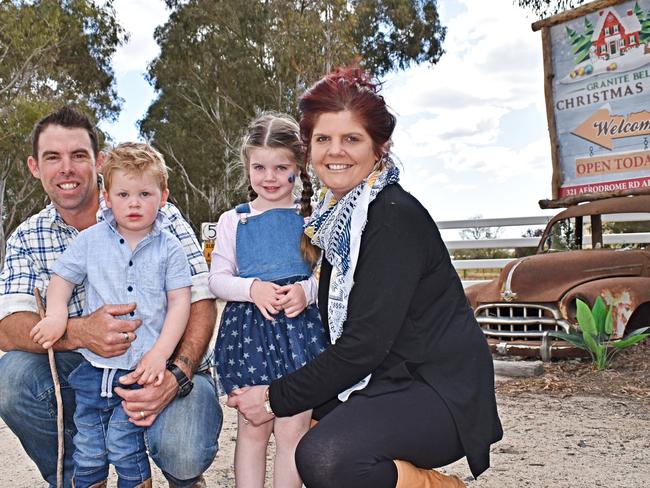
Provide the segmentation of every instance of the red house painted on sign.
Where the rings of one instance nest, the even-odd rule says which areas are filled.
[[[607,59],[624,54],[628,49],[639,46],[639,34],[641,30],[641,25],[636,15],[632,9],[627,10],[626,15],[620,16],[611,7],[603,10],[599,11],[599,17],[593,31],[592,40],[596,55],[602,58]]]

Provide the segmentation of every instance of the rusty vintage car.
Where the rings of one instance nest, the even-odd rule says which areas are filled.
[[[520,258],[509,263],[502,269],[497,279],[467,287],[465,291],[469,301],[494,353],[544,359],[576,356],[584,354],[570,344],[549,335],[551,331],[567,331],[576,324],[576,297],[592,305],[598,296],[614,308],[615,336],[620,337],[639,327],[650,325],[650,238],[650,195],[637,195],[629,197],[616,197],[575,205],[561,212],[550,220],[544,231],[535,255]]]

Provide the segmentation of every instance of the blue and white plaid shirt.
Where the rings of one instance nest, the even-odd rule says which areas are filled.
[[[42,296],[45,297],[52,272],[52,266],[58,257],[78,234],[78,230],[66,224],[56,210],[53,204],[49,204],[42,211],[23,222],[7,240],[7,251],[3,268],[0,274],[0,320],[13,313],[23,311],[38,312],[34,296],[34,288],[38,288]],[[176,207],[168,203],[161,211],[171,221],[170,232],[178,238],[187,255],[192,276],[192,302],[215,298],[208,288],[208,267],[198,242],[191,228]],[[85,300],[85,290],[83,284],[75,287],[69,306],[69,317],[82,317]],[[97,221],[103,220],[102,214],[107,205],[100,195],[100,207],[97,213]]]

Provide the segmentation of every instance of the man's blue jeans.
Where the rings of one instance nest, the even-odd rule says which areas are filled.
[[[118,478],[118,488],[134,488],[152,477],[144,441],[144,429],[130,422],[128,417],[121,406],[121,398],[113,392],[113,388],[118,385],[119,378],[129,373],[129,370],[113,370],[93,367],[88,361],[84,360],[69,376],[68,381],[75,393],[76,409],[74,415],[74,420],[77,432],[74,438],[75,450],[73,456],[75,466],[74,477],[76,488],[89,487],[108,478],[110,464],[114,465]]]
[[[145,441],[152,459],[170,482],[179,487],[190,487],[210,465],[215,458],[218,447],[217,439],[222,426],[222,414],[213,380],[209,374],[196,374],[194,378],[194,388],[188,397],[175,399],[159,416],[152,427],[145,430]],[[17,435],[30,458],[35,462],[43,477],[52,487],[56,487],[56,455],[57,449],[56,404],[53,384],[50,373],[47,355],[12,350],[0,358],[0,416],[11,430]],[[82,355],[73,352],[55,353],[64,406],[65,439],[64,486],[70,488],[73,470],[72,454],[74,450],[72,439],[76,431],[73,420],[75,405],[74,395],[68,383],[68,375],[81,363]]]

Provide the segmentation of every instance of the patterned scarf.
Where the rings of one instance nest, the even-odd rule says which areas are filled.
[[[393,167],[387,169],[374,171],[361,183],[337,201],[330,190],[325,190],[305,230],[312,243],[322,249],[327,260],[333,266],[328,295],[328,317],[330,337],[334,345],[342,333],[347,314],[348,298],[354,284],[353,277],[359,255],[361,236],[366,224],[369,205],[384,187],[399,182],[399,170]],[[344,402],[353,391],[362,389],[368,384],[371,374],[337,396]]]

